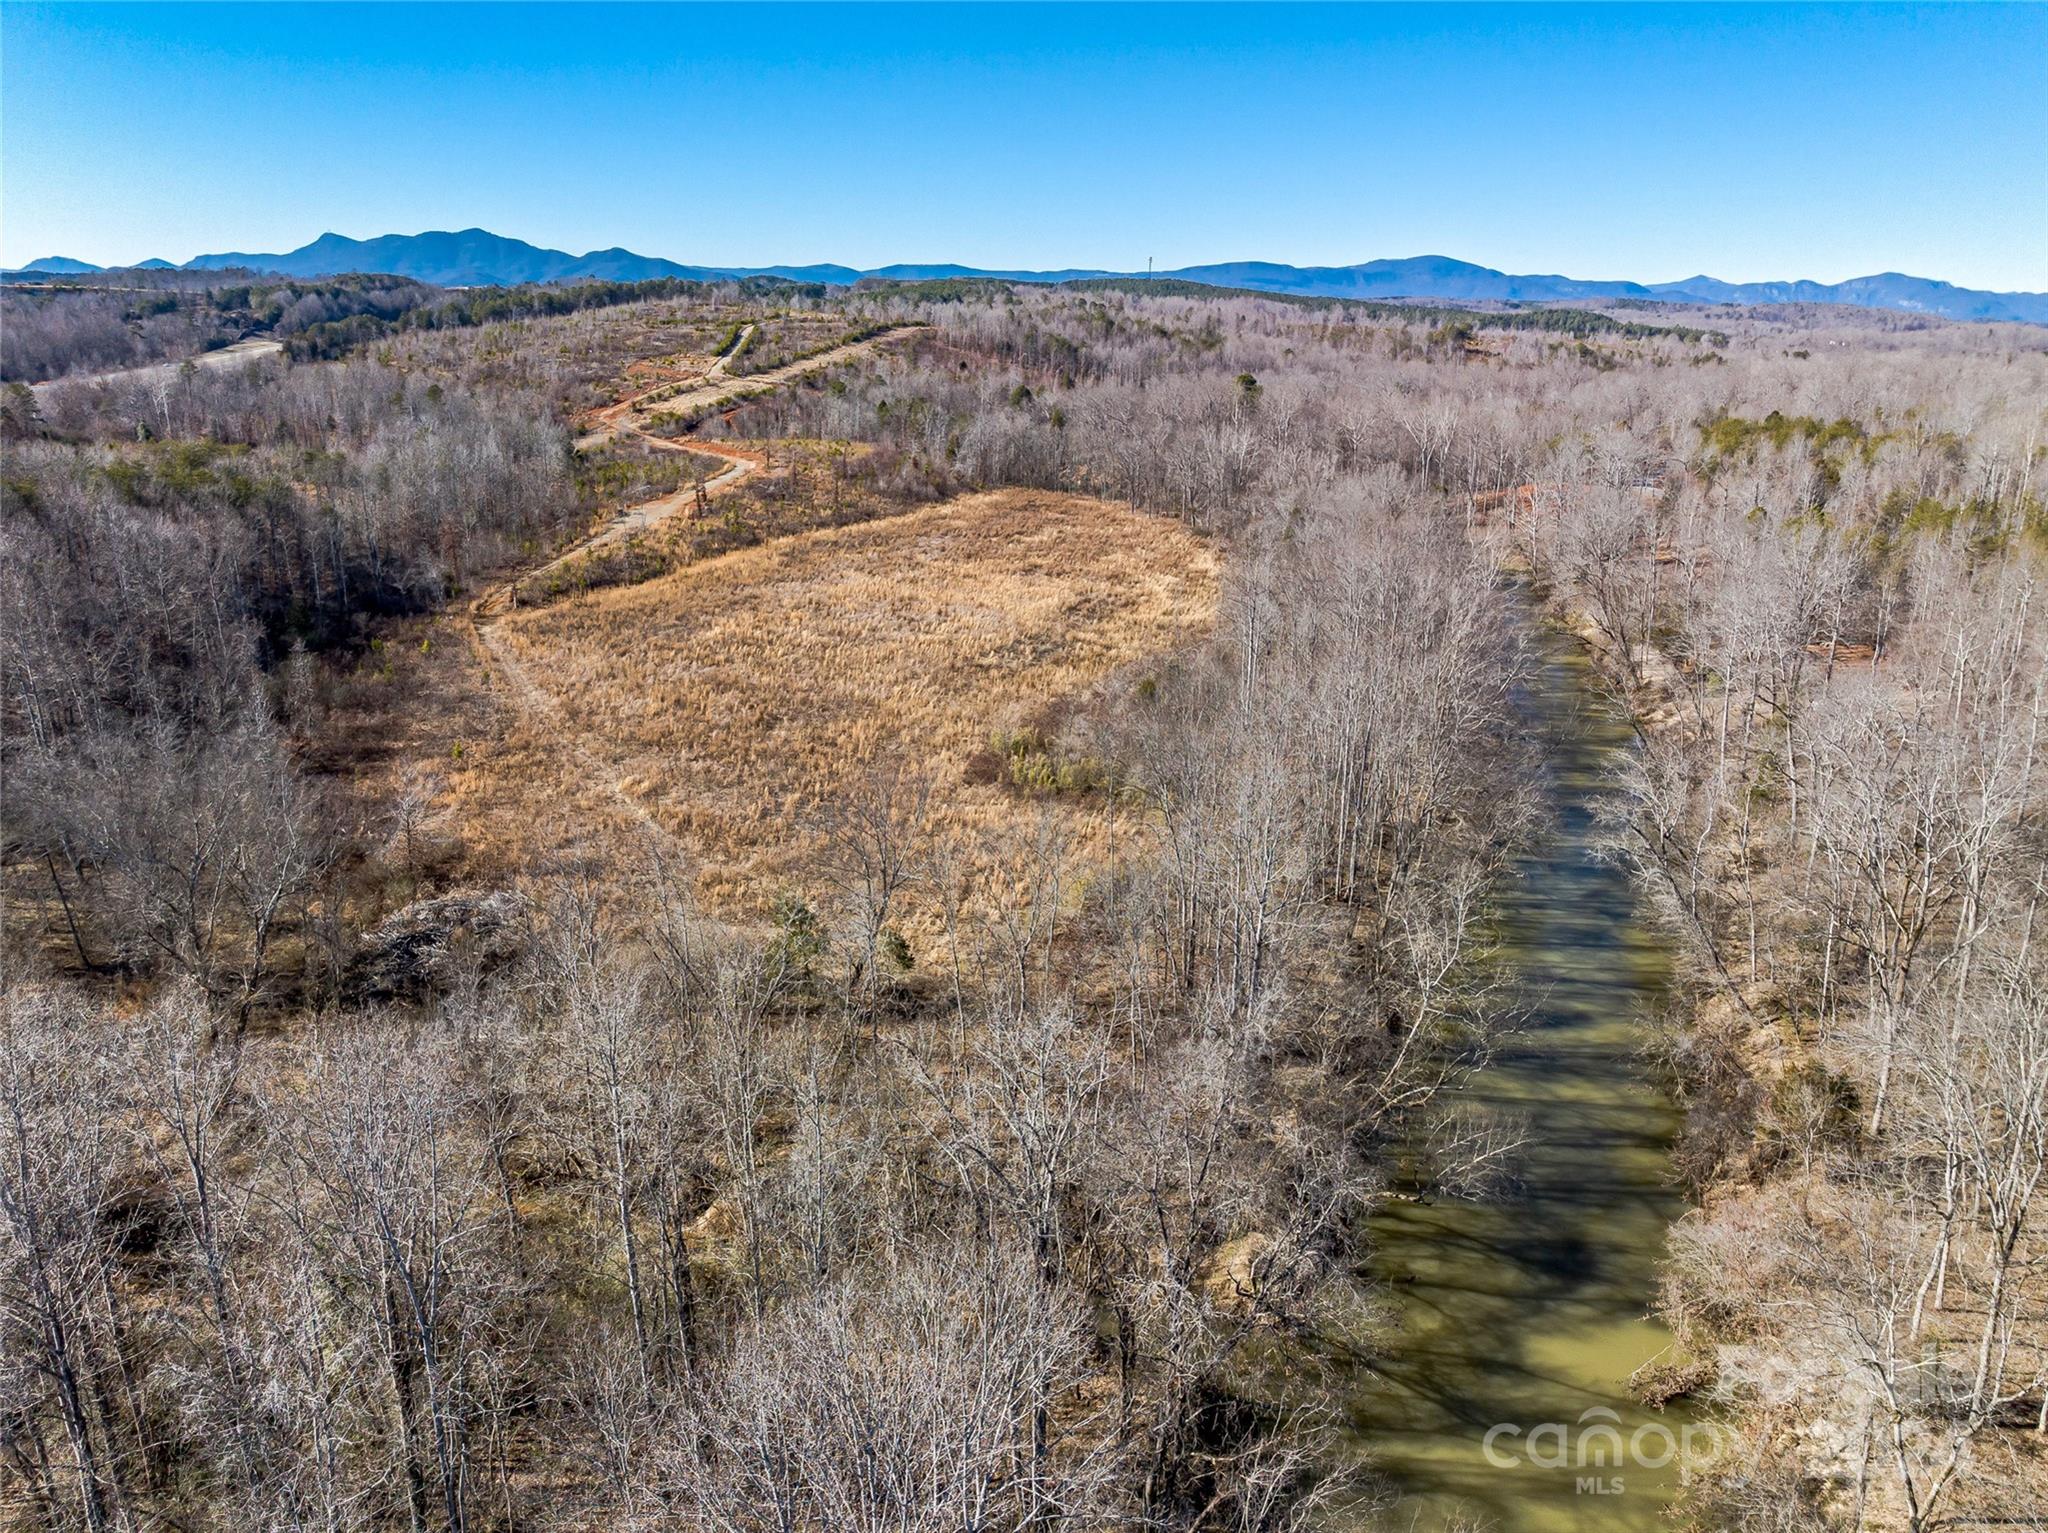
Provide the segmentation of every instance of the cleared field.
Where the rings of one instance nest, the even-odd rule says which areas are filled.
[[[758,908],[787,882],[807,843],[806,812],[844,792],[876,761],[896,757],[931,774],[933,830],[949,837],[997,829],[1020,814],[1009,786],[968,780],[970,758],[986,752],[993,732],[1022,726],[1054,702],[1086,695],[1124,667],[1175,648],[1206,628],[1214,613],[1217,561],[1211,547],[1176,523],[1086,498],[1021,490],[974,495],[884,521],[821,531],[713,558],[650,582],[506,619],[496,630],[572,732],[615,773],[629,795],[699,858],[699,891],[720,905]]]

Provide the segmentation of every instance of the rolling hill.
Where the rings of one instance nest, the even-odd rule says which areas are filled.
[[[2048,324],[2048,293],[1994,293],[1898,273],[1882,273],[1832,284],[1807,281],[1731,283],[1704,275],[1667,283],[1576,279],[1554,274],[1513,274],[1452,258],[1434,255],[1333,267],[1305,267],[1265,262],[1231,262],[1184,267],[1156,274],[1210,285],[1316,297],[1474,302],[1563,303],[1622,299],[1703,304],[1815,304],[1864,306],[1966,321],[2002,321]],[[968,277],[1051,283],[1086,278],[1138,275],[1093,269],[993,270],[948,263],[904,263],[863,270],[832,264],[719,267],[686,264],[612,247],[577,255],[474,228],[359,240],[332,233],[285,253],[226,252],[202,255],[183,264],[189,270],[247,269],[303,278],[352,272],[387,273],[444,286],[495,286],[580,280],[640,281],[666,277],[701,280],[759,275],[845,286],[865,278],[908,281]],[[23,267],[25,274],[85,275],[102,269],[85,262],[52,256]]]

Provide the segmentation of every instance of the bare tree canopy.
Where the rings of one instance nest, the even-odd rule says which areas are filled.
[[[1676,972],[1613,1065],[1682,1109],[1669,1177],[1692,1202],[1617,1305],[1669,1327],[1633,1384],[1743,1445],[1685,1481],[1674,1513],[1708,1529],[1932,1529],[2040,1520],[2047,1434],[2048,866],[2047,338],[2017,327],[1744,314],[1712,332],[1615,315],[1444,315],[1100,285],[676,283],[460,295],[392,282],[241,283],[156,294],[4,294],[8,379],[0,426],[0,714],[7,984],[0,1010],[0,1522],[99,1530],[961,1530],[1407,1528],[1417,1513],[1374,1475],[1364,1393],[1431,1370],[1376,1259],[1390,1208],[1523,1210],[1517,1180],[1559,1125],[1488,1090],[1547,999],[1511,955],[1513,909],[1572,901],[1530,850],[1565,832],[1653,922],[1586,941],[1617,966],[1652,945]],[[1569,759],[1531,706],[1568,644],[1614,748]],[[934,503],[1003,495],[1007,586],[962,574],[970,527]],[[175,366],[251,325],[287,350],[241,366]],[[811,689],[738,686],[806,644]],[[1607,1124],[1603,1148],[1665,1166],[1663,1138]],[[737,824],[757,855],[713,863],[710,838]],[[1152,531],[1144,561],[1077,546]]]

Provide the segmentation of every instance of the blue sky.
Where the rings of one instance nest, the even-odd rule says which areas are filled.
[[[1600,277],[1843,278],[1889,268],[1992,288],[2048,289],[2048,6],[1128,7],[658,6],[0,5],[0,261],[60,254],[106,263],[221,250],[288,250],[329,229],[356,236],[475,226],[574,251],[615,244],[680,260],[727,264],[954,260],[984,266],[1137,268],[1247,258],[1320,265],[1435,252],[1512,270]]]

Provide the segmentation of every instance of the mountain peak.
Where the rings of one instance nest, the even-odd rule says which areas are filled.
[[[1895,272],[1883,272],[1830,285],[1806,280],[1730,284],[1703,274],[1667,283],[1577,279],[1554,274],[1516,274],[1437,253],[1330,267],[1302,267],[1267,261],[1229,262],[1158,271],[1155,276],[1270,293],[1346,299],[1559,304],[1629,299],[1704,304],[1842,304],[1891,309],[1954,320],[2048,323],[2048,294],[1987,292]],[[297,250],[278,254],[222,253],[199,256],[184,265],[194,271],[244,267],[286,276],[310,277],[352,272],[386,273],[444,286],[494,286],[579,280],[638,281],[660,278],[719,279],[771,276],[843,287],[869,276],[903,281],[955,276],[1037,283],[1141,275],[1090,269],[1056,271],[994,270],[950,263],[906,263],[863,269],[832,265],[746,267],[686,265],[612,245],[577,256],[471,226],[463,230],[381,235],[363,241],[330,230]],[[49,274],[84,274],[102,268],[52,256],[24,269]]]

